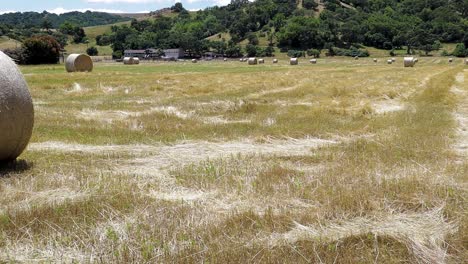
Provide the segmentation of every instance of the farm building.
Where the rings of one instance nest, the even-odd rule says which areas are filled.
[[[161,57],[161,56],[160,52],[156,49],[147,49],[145,50],[125,50],[124,53],[124,57],[129,57],[143,59],[156,59]],[[161,58],[168,59],[178,59],[182,57],[184,57],[185,53],[182,49],[165,49],[167,50],[163,50],[164,56]]]
[[[164,51],[164,58],[167,59],[177,59],[181,58],[185,56],[185,53],[183,49],[167,49],[165,50]]]

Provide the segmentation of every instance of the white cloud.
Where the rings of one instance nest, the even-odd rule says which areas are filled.
[[[0,10],[0,15],[8,13],[15,13],[16,11],[9,10],[3,11]]]
[[[87,8],[81,9],[67,9],[60,7],[57,8],[49,10],[45,10],[50,13],[61,14],[75,11],[82,12],[90,11],[95,12],[117,13],[127,13],[121,10],[105,9],[95,9],[91,8],[85,9]],[[137,13],[149,13],[149,11],[140,11],[138,12],[134,12]]]

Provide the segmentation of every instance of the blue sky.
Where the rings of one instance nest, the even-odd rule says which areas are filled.
[[[29,11],[34,11],[41,12],[45,10],[54,13],[62,13],[70,11],[87,11],[85,10],[121,13],[132,13],[153,11],[162,8],[171,6],[176,2],[182,2],[185,8],[191,10],[196,10],[210,6],[219,5],[225,5],[231,1],[229,0],[184,0],[180,1],[170,0],[2,0],[2,4],[0,6],[0,14],[8,12],[14,12],[18,11],[22,12]]]

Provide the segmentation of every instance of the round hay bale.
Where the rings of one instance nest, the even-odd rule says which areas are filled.
[[[311,59],[310,62],[312,64],[316,64],[317,63],[317,59]]]
[[[259,59],[258,62],[260,64],[264,64],[264,59]]]
[[[395,62],[397,60],[395,58],[391,58],[392,62]]]
[[[453,58],[449,58],[448,61],[450,63],[454,62],[453,61]]]
[[[248,64],[251,65],[256,65],[257,63],[257,59],[255,58],[249,58],[248,60]]]
[[[134,57],[133,60],[133,64],[137,64],[136,65],[140,64],[140,59],[138,57]]]
[[[354,59],[357,60],[360,58],[357,56],[355,56]]]
[[[244,62],[244,59],[242,58],[238,60],[241,62]]]
[[[28,86],[22,74],[14,62],[6,55],[0,51],[0,162],[4,162],[14,160],[24,151],[31,137],[34,121],[34,112],[32,100],[29,91]]]
[[[65,65],[67,72],[91,72],[93,69],[93,62],[90,56],[89,56],[85,54],[72,54],[68,56],[66,60]]]
[[[465,61],[465,65],[468,65],[468,59],[465,59],[464,63]]]
[[[275,64],[278,63],[278,59],[273,59],[273,63]]]
[[[226,58],[224,58],[223,61],[226,62],[229,60]]]
[[[415,65],[415,61],[414,57],[405,57],[404,60],[404,67],[413,67]]]
[[[126,65],[130,65],[134,64],[134,60],[133,62],[134,59],[131,57],[126,57],[123,59],[123,63]]]
[[[388,61],[387,59],[387,64],[392,64],[393,62],[392,58],[391,60],[390,58]]]
[[[195,63],[199,62],[195,59],[190,60],[193,62],[191,63]]]
[[[375,57],[373,60],[374,63],[377,63],[378,61]]]
[[[298,65],[298,58],[291,58],[290,61],[290,65]]]

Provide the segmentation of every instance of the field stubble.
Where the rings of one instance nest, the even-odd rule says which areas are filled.
[[[234,62],[220,63],[143,65],[131,67],[109,64],[98,65],[92,74],[67,74],[58,66],[26,67],[22,69],[30,85],[35,102],[37,119],[32,143],[20,162],[3,166],[0,171],[0,261],[153,262],[216,262],[409,263],[458,263],[467,258],[467,179],[466,142],[464,125],[467,96],[466,71],[461,67],[434,63],[428,59],[411,69],[373,64],[370,59],[353,62],[331,60],[318,65],[287,66],[283,64],[251,67]]]

